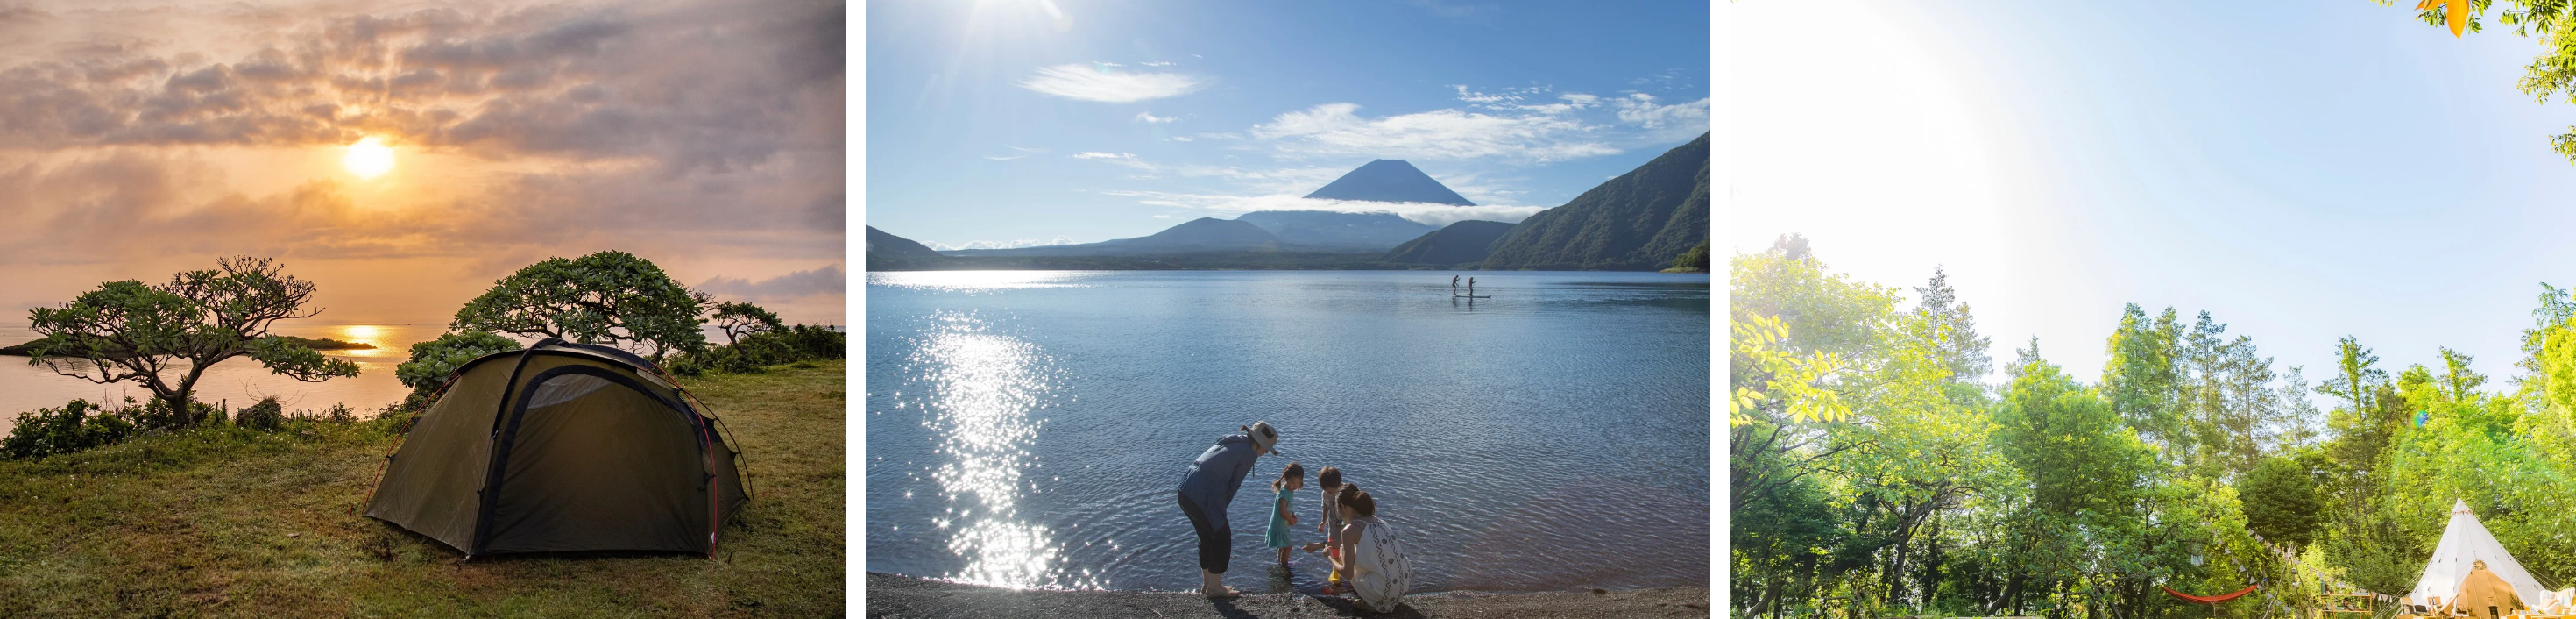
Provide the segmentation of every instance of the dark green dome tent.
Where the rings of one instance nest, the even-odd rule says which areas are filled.
[[[737,455],[717,430],[717,422],[648,360],[617,348],[548,339],[524,350],[484,356],[459,367],[388,463],[364,514],[455,546],[470,558],[493,554],[572,551],[675,551],[712,555],[722,526],[748,499],[737,471]]]

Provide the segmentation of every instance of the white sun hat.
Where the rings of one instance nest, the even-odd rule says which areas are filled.
[[[1279,453],[1275,447],[1279,437],[1276,429],[1265,421],[1259,421],[1254,424],[1242,428],[1255,444],[1260,451],[1275,455]]]

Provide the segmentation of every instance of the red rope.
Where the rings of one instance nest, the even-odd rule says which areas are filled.
[[[2211,597],[2196,596],[2176,591],[2168,587],[2160,587],[2163,591],[2176,598],[2196,604],[2212,605],[2234,599],[2252,592],[2258,589],[2260,585],[2250,585],[2244,589],[2224,595]]]

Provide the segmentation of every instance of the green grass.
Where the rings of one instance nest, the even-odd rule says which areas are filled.
[[[681,381],[724,418],[747,456],[756,498],[728,525],[717,559],[682,555],[490,558],[460,564],[459,553],[437,542],[359,514],[384,459],[401,441],[383,421],[340,424],[295,419],[284,432],[262,433],[226,427],[145,436],[112,447],[32,461],[0,462],[0,616],[480,617],[485,616],[841,616],[844,610],[844,362],[832,361],[750,375],[717,375]]]

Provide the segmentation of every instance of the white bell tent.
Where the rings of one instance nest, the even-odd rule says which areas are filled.
[[[2484,561],[2490,571],[2512,586],[2526,605],[2539,609],[2550,594],[2500,544],[2475,516],[2463,500],[2456,500],[2446,527],[2417,585],[2408,595],[2414,603],[2430,605],[2433,596],[2448,601],[2457,594],[2476,561]]]

